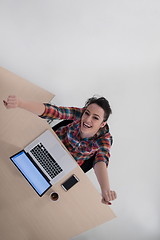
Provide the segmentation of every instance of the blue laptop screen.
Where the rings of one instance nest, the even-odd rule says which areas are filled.
[[[11,159],[16,166],[27,180],[38,194],[41,196],[51,187],[51,185],[46,179],[43,175],[36,167],[29,158],[24,151],[22,151],[17,154],[11,157]]]

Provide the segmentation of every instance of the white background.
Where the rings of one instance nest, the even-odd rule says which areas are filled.
[[[154,0],[107,0],[13,0],[0,0],[0,65],[28,80],[56,94],[55,103],[59,105],[82,107],[87,99],[95,94],[107,97],[112,107],[113,113],[109,120],[110,129],[114,139],[109,168],[109,172],[111,188],[117,191],[118,199],[112,203],[112,208],[117,215],[116,219],[74,238],[76,240],[133,240],[160,240],[160,196],[159,191],[160,187],[159,174],[159,138],[160,130],[159,126],[160,78],[160,0]],[[87,174],[99,190],[98,184],[93,172]]]

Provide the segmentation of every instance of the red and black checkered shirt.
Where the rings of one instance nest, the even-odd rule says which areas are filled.
[[[95,159],[93,164],[94,166],[97,162],[101,162],[101,161],[105,162],[107,166],[108,166],[110,154],[110,149],[112,142],[112,137],[109,132],[109,128],[107,124],[103,129],[100,129],[98,133],[94,136],[91,138],[83,138],[83,140],[80,136],[80,126],[81,116],[84,110],[84,108],[69,107],[58,107],[54,105],[48,104],[44,104],[45,106],[45,110],[43,114],[39,117],[46,119],[64,119],[73,120],[73,122],[56,130],[56,133],[60,139],[80,166],[87,160],[92,156],[95,154]]]

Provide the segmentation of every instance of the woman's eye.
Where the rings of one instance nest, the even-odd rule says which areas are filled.
[[[89,115],[89,113],[87,112],[84,113],[87,115]]]
[[[96,120],[99,120],[99,118],[97,117],[92,117]]]

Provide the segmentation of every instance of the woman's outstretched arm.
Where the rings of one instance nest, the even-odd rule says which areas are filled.
[[[18,97],[14,95],[9,95],[7,99],[2,101],[4,102],[4,104],[7,109],[17,108],[21,108],[31,112],[37,115],[42,115],[44,113],[45,109],[45,107],[43,103],[41,103],[30,101],[23,100],[23,99]]]

